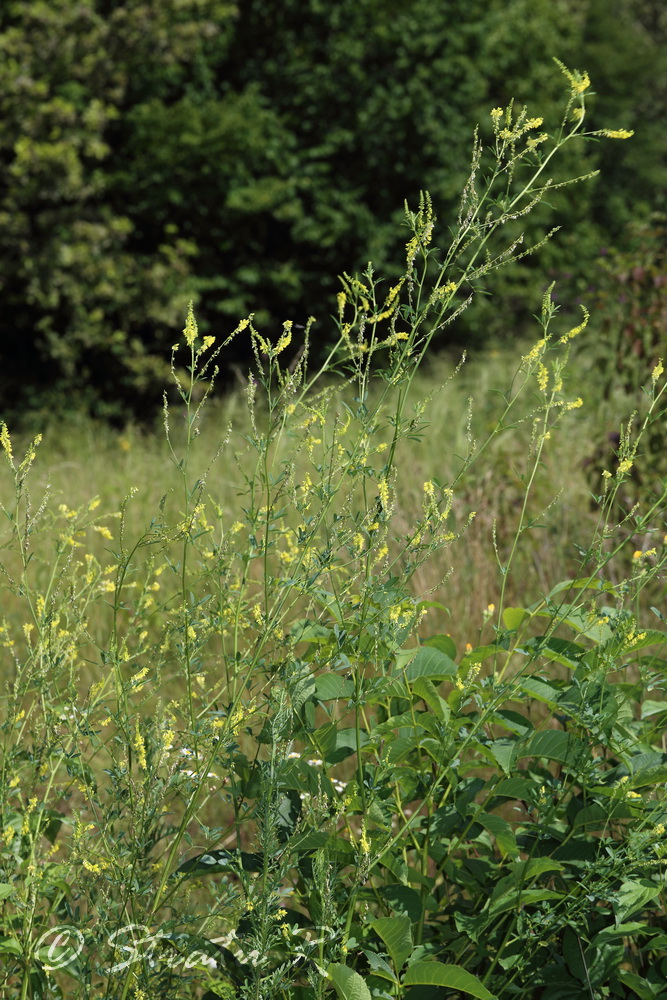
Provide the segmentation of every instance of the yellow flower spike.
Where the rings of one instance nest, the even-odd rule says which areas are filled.
[[[139,725],[138,717],[135,722],[135,734],[133,742],[133,746],[137,755],[137,758],[139,766],[143,771],[147,770],[147,763],[145,743]]]
[[[564,344],[573,339],[586,328],[590,317],[590,314],[586,306],[582,304],[581,306],[584,317],[583,321],[577,326],[573,328],[567,333],[562,336],[559,341],[560,344]]]
[[[275,349],[275,355],[281,353],[284,349],[288,347],[291,342],[292,336],[292,329],[293,325],[292,321],[285,321],[283,324],[283,333],[278,342]]]
[[[663,359],[659,358],[657,363],[653,369],[651,376],[652,383],[655,384],[664,372]]]
[[[568,80],[570,84],[572,95],[577,96],[581,95],[590,87],[591,83],[588,73],[585,70],[583,73],[577,70],[571,71],[558,59],[554,57],[554,60]]]
[[[188,311],[186,320],[186,324],[183,331],[184,338],[188,346],[192,347],[197,336],[198,332],[198,328],[194,314],[193,303],[191,299],[188,305]]]
[[[548,383],[548,371],[544,363],[540,362],[536,372],[536,377],[539,389],[543,392],[546,391]]]
[[[13,454],[11,440],[9,432],[6,423],[3,421],[0,425],[0,444],[4,451],[8,461],[12,468],[14,468]]]
[[[101,525],[93,525],[93,530],[100,534],[104,538],[108,540],[114,539],[110,530],[107,526]]]
[[[634,130],[627,130],[623,129],[617,130],[603,129],[593,134],[601,135],[611,139],[624,140],[631,138],[634,134]]]

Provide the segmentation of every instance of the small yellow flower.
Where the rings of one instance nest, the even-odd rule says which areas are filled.
[[[108,540],[114,539],[110,530],[107,526],[101,525],[94,525],[92,529],[99,534],[104,538]]]
[[[651,375],[652,383],[655,384],[663,373],[664,371],[663,360],[661,357],[653,370]]]

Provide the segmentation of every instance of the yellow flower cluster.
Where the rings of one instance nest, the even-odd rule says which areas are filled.
[[[623,129],[615,130],[605,129],[597,131],[595,134],[601,135],[611,139],[623,140],[631,138],[634,134],[634,130],[627,130]]]

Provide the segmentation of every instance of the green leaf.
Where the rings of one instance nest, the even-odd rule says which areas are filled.
[[[0,900],[4,900],[14,893],[15,888],[12,884],[6,883],[0,883]]]
[[[564,866],[557,861],[547,858],[534,858],[523,861],[518,861],[513,863],[509,866],[514,877],[515,884],[520,885],[526,882],[530,879],[547,872],[559,872],[564,870]]]
[[[172,875],[184,875],[199,876],[205,874],[214,874],[222,872],[237,872],[241,867],[244,871],[255,872],[263,871],[263,855],[259,853],[251,853],[242,851],[212,850],[187,860]]]
[[[530,613],[523,608],[513,607],[508,607],[503,612],[503,623],[508,630],[513,631],[520,627],[526,619],[530,618]]]
[[[657,630],[645,630],[633,641],[623,648],[623,653],[631,652],[648,646],[657,645],[664,645],[667,641],[667,634]]]
[[[517,757],[517,742],[507,739],[498,739],[486,745],[485,749],[489,751],[495,760],[505,773],[509,776],[513,768],[514,763]]]
[[[540,678],[530,677],[526,677],[519,681],[519,688],[530,697],[538,700],[546,704],[551,707],[555,707],[560,694],[559,690]]]
[[[418,962],[408,968],[403,979],[403,986],[423,985],[438,986],[461,991],[482,1000],[496,1000],[495,996],[486,989],[479,979],[464,969],[457,966],[443,964],[439,962]]]
[[[320,701],[336,700],[340,698],[348,698],[354,693],[354,684],[352,680],[335,673],[327,672],[318,676],[315,681],[315,696]]]
[[[363,952],[369,962],[369,966],[372,973],[386,979],[394,983],[398,982],[394,973],[388,963],[382,957],[371,951],[364,949]]]
[[[457,666],[450,657],[436,649],[428,647],[421,647],[405,669],[405,675],[408,681],[413,681],[421,677],[427,677],[434,680],[443,680],[456,674]],[[395,672],[399,672],[398,667]]]
[[[456,657],[456,646],[451,636],[444,634],[438,634],[421,641],[423,646],[431,647],[436,649],[448,656],[454,661]]]
[[[536,786],[535,781],[523,778],[512,777],[499,781],[491,790],[493,796],[522,800],[529,798],[531,792]]]
[[[420,895],[417,891],[405,885],[399,884],[391,884],[378,889],[381,896],[395,912],[407,915],[412,923],[417,923],[421,917],[423,910]]]
[[[620,923],[629,916],[644,907],[658,896],[662,887],[645,879],[637,881],[630,880],[623,882],[616,894],[614,905],[616,924]]]
[[[544,636],[534,636],[522,645],[521,652],[525,652],[534,657],[538,655],[544,659],[556,662],[570,669],[576,668],[587,651],[585,647],[573,642],[555,637],[550,637],[545,641]]]
[[[371,994],[363,978],[355,971],[339,963],[331,963],[327,969],[327,975],[333,984],[337,994],[342,1000],[372,1000]]]
[[[413,693],[424,700],[429,706],[440,721],[445,723],[449,720],[451,712],[448,704],[439,694],[433,682],[428,677],[418,677],[412,684],[412,689]],[[664,707],[667,708],[667,702]]]
[[[493,835],[500,850],[503,855],[509,855],[513,860],[519,857],[519,851],[515,835],[509,823],[501,817],[494,814],[489,814],[483,813],[476,816],[476,821],[478,822]]]
[[[419,738],[415,736],[396,737],[391,743],[388,749],[387,756],[387,761],[392,764],[398,763],[412,752],[419,744]]]
[[[370,926],[373,930],[384,942],[397,972],[399,972],[412,951],[413,946],[412,935],[412,922],[409,916],[382,917],[370,922]]]
[[[642,977],[631,971],[624,969],[618,969],[618,977],[624,985],[633,991],[640,1000],[655,1000],[658,995],[652,984]]]
[[[589,752],[583,741],[569,733],[559,730],[543,730],[535,734],[529,741],[524,750],[518,753],[518,758],[523,759],[527,757],[544,758],[571,765],[581,764],[585,755],[589,755]]]
[[[534,731],[534,726],[528,719],[516,712],[503,709],[493,712],[492,721],[502,726],[506,729],[515,734],[521,736],[525,736]]]

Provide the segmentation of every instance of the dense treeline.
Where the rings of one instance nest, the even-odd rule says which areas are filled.
[[[16,0],[0,9],[0,221],[3,359],[0,406],[5,414],[80,404],[112,418],[154,407],[187,299],[195,298],[202,331],[224,336],[250,311],[269,337],[282,321],[329,314],[340,271],[362,268],[368,259],[389,276],[401,265],[403,201],[430,189],[445,238],[468,167],[472,124],[488,127],[489,111],[515,94],[545,115],[545,127],[557,128],[563,85],[551,57],[588,70],[599,96],[593,104],[593,123],[637,130],[632,143],[573,146],[568,170],[583,173],[603,167],[605,181],[564,189],[526,233],[533,242],[552,224],[565,224],[566,234],[543,250],[539,278],[533,279],[530,257],[503,292],[504,327],[511,332],[535,306],[546,267],[559,274],[574,297],[588,285],[599,250],[617,242],[628,222],[660,209],[667,169],[659,154],[667,95],[667,16],[660,0],[461,0],[245,0],[237,4],[220,0]],[[494,333],[494,310],[483,302],[450,336]],[[230,360],[245,361],[240,343]]]

